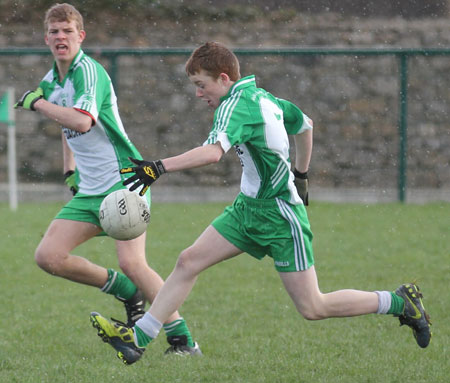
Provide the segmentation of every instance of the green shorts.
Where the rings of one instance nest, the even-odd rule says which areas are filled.
[[[276,271],[285,272],[306,270],[314,264],[312,241],[313,236],[304,205],[293,205],[281,199],[264,200],[251,198],[240,193],[232,205],[227,207],[223,213],[212,222],[213,227],[226,239],[240,249],[258,259],[262,259],[267,255],[273,258]]]
[[[120,181],[105,192],[101,194],[91,195],[82,194],[78,192],[59,212],[54,219],[65,219],[69,220],[93,223],[95,225],[101,227],[99,219],[99,212],[100,206],[104,198],[109,194],[114,191],[127,188],[123,186],[122,181]],[[150,208],[151,202],[151,198],[150,187],[145,196],[146,200]],[[98,235],[104,236],[107,235],[104,231]]]

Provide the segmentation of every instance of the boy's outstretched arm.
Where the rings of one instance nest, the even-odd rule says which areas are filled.
[[[219,142],[215,144],[210,144],[203,146],[195,148],[177,156],[167,158],[162,160],[165,168],[166,172],[173,172],[177,171],[205,166],[219,161],[224,153],[224,152]]]
[[[37,111],[52,120],[57,122],[66,128],[80,132],[88,132],[95,122],[90,114],[84,111],[70,107],[66,107],[54,104],[45,99],[43,90],[39,87],[34,91],[27,91],[14,106],[16,109],[20,107],[26,110]]]
[[[164,173],[177,171],[205,166],[209,164],[218,162],[224,153],[220,143],[216,143],[195,148],[177,156],[167,158],[162,160],[150,161],[146,161],[130,158],[130,160],[138,166],[120,169],[120,173],[124,174],[129,173],[136,173],[123,182],[124,186],[133,183],[130,189],[131,192],[142,185],[143,187],[139,194],[144,195],[150,186]]]

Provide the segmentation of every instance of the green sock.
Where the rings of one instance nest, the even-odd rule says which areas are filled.
[[[145,347],[154,339],[145,334],[143,330],[141,330],[136,324],[133,329],[134,329],[136,342],[138,347]]]
[[[185,335],[187,338],[187,345],[190,347],[194,347],[194,343],[190,332],[184,319],[180,318],[168,324],[164,324],[163,327],[167,336],[178,336]]]
[[[391,301],[391,305],[387,313],[388,314],[392,314],[396,316],[398,316],[403,314],[404,306],[405,303],[403,298],[399,296],[393,292],[390,292],[392,298]]]
[[[108,279],[106,283],[101,290],[106,293],[113,295],[124,300],[130,299],[136,292],[137,288],[129,278],[123,274],[116,271],[112,269],[108,269]]]

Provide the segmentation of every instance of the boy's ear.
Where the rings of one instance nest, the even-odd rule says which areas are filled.
[[[228,85],[232,82],[229,76],[227,75],[229,74],[224,73],[220,73],[219,77],[222,82],[224,85]]]
[[[80,30],[79,33],[79,41],[81,44],[84,40],[86,36],[86,32],[84,30]]]

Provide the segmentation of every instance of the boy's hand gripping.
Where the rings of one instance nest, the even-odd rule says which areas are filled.
[[[134,182],[134,183],[129,190],[133,191],[142,185],[144,186],[139,193],[142,197],[146,193],[151,184],[153,184],[160,176],[166,172],[163,164],[161,160],[151,161],[147,161],[136,159],[129,157],[130,161],[137,165],[136,167],[123,168],[120,170],[120,174],[135,173],[134,175],[126,179],[123,183],[123,185],[128,185]]]

